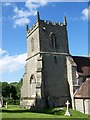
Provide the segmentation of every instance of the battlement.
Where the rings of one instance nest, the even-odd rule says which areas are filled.
[[[45,20],[40,20],[41,22],[48,25],[61,26],[65,26],[65,24],[61,22],[60,23],[56,22],[53,22],[48,20],[44,21]]]
[[[58,26],[62,27],[65,26],[63,27],[67,26],[66,16],[65,18],[64,16],[64,22],[62,23],[63,22],[57,23],[59,22],[53,22],[48,20],[44,21],[46,20],[41,20],[39,15],[39,11],[37,14],[37,20],[35,24],[29,29],[27,24],[27,29],[26,30],[28,34],[32,33],[35,29],[36,31],[37,26],[38,28],[40,24],[47,25]]]
[[[45,20],[40,20],[40,22],[47,25],[60,26],[61,27],[65,26],[65,24],[61,22],[60,23],[54,22],[48,20],[44,21]],[[31,28],[27,30],[27,32],[28,34],[32,32],[38,27],[37,22],[31,27]]]
[[[28,34],[32,32],[36,29],[37,25],[36,22],[31,28],[27,30],[27,32]]]

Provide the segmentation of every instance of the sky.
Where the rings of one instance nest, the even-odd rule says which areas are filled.
[[[19,81],[22,77],[24,73],[24,68],[26,61],[25,62],[27,55],[26,53],[27,49],[26,44],[27,46],[26,35],[26,24],[28,24],[30,28],[36,21],[36,15],[37,11],[39,11],[41,19],[48,20],[55,22],[63,22],[63,19],[65,15],[67,18],[67,26],[68,34],[69,50],[71,55],[76,56],[88,56],[88,20],[89,22],[88,13],[89,8],[88,6],[88,2],[83,1],[85,0],[80,0],[80,2],[66,2],[63,0],[62,0],[63,2],[57,1],[59,2],[51,1],[53,2],[49,2],[46,0],[40,0],[37,2],[31,2],[28,0],[24,2],[4,2],[1,4],[0,5],[2,8],[1,10],[0,8],[0,27],[2,27],[0,34],[1,33],[2,33],[0,37],[1,41],[0,42],[0,75],[3,77],[0,77],[0,81],[13,82]]]

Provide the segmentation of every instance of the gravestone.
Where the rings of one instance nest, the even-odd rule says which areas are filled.
[[[71,116],[69,109],[69,104],[70,104],[68,100],[67,100],[66,104],[67,106],[66,113],[65,111],[65,116]]]
[[[6,109],[7,107],[7,101],[5,107]]]
[[[3,97],[1,95],[0,100],[0,109],[3,105]]]

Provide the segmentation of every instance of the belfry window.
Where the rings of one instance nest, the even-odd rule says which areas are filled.
[[[32,38],[31,41],[31,50],[33,53],[34,49],[34,38]]]
[[[50,36],[50,46],[55,49],[56,49],[57,45],[57,40],[56,36],[52,31],[49,36]]]

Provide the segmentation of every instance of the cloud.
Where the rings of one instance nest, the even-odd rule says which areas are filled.
[[[18,9],[15,5],[13,12],[14,11],[15,14],[12,19],[14,20],[14,28],[16,28],[18,26],[23,26],[27,24],[29,24],[30,20],[28,17],[32,15],[31,14],[28,10],[22,10]]]
[[[48,2],[67,2],[67,0],[49,0],[51,1],[45,0],[28,0],[24,1],[21,2],[24,2],[24,7],[25,8],[21,9],[17,6],[16,5],[15,3],[11,1],[3,4],[5,5],[3,6],[12,6],[13,8],[13,10],[14,14],[12,18],[14,21],[13,20],[14,26],[13,24],[14,28],[15,28],[19,26],[20,27],[25,25],[29,23],[30,23],[30,18],[31,16],[35,16],[38,10],[38,8],[42,7],[48,4]],[[86,15],[85,11],[82,11],[83,17],[83,19],[85,19],[85,15]],[[74,2],[83,2],[86,0],[77,0]],[[73,0],[68,0],[68,2],[73,2]]]
[[[0,56],[1,56],[6,53],[8,52],[4,50],[3,51],[0,47]]]
[[[88,20],[88,8],[85,8],[82,12],[82,16],[83,14],[82,19],[84,20]]]
[[[0,73],[9,72],[13,72],[17,71],[21,69],[25,66],[26,60],[25,62],[27,54],[26,53],[18,55],[12,56],[10,56],[7,51],[3,50],[0,48],[0,54],[2,54],[6,53],[8,54],[3,55],[0,59]]]
[[[17,19],[25,17],[28,17],[32,14],[27,10],[23,11],[25,10],[19,10],[15,5],[13,12],[14,10],[15,16],[14,14],[13,19]]]
[[[24,17],[25,18],[16,19],[14,22],[14,28],[16,28],[18,26],[24,26],[24,25],[29,23],[31,21],[29,19]]]
[[[25,7],[27,7],[30,11],[37,10],[37,8],[38,8],[47,4],[48,2],[45,0],[41,0],[37,2],[31,2],[28,0],[27,2],[26,0]]]
[[[90,6],[87,7],[89,8],[85,8],[83,11],[82,9],[82,19],[85,20],[90,20]]]
[[[3,2],[3,6],[7,7],[13,5],[9,2],[5,2],[4,4]]]
[[[14,16],[12,18],[14,21],[14,27],[16,28],[18,26],[23,26],[29,23],[30,22],[30,18],[28,17],[33,16],[35,16],[37,12],[37,10],[38,8],[43,6],[47,4],[46,0],[41,0],[38,2],[31,2],[28,0],[25,2],[25,8],[27,9],[24,10],[20,9],[16,6],[14,6],[13,13],[14,11]]]

